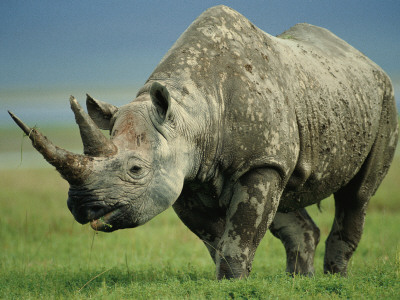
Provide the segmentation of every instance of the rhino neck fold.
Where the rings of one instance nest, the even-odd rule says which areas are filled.
[[[205,90],[201,87],[197,85],[189,79],[185,81],[186,76],[183,74],[172,74],[170,78],[162,71],[155,71],[150,77],[145,85],[138,94],[145,93],[155,80],[167,87],[174,105],[173,105],[177,135],[183,136],[190,147],[192,165],[189,178],[196,178],[202,182],[214,180],[219,166],[218,160],[222,157],[223,147],[223,128],[224,104],[222,91],[218,88],[214,87],[209,87]]]

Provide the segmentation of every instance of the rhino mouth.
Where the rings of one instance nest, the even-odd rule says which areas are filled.
[[[99,231],[110,232],[119,229],[118,222],[118,221],[121,217],[121,210],[120,208],[116,208],[104,214],[104,211],[99,213],[94,217],[89,220],[90,226],[94,229],[92,230]]]
[[[92,228],[97,231],[111,232],[121,228],[122,224],[124,220],[124,214],[123,205],[107,206],[96,203],[87,203],[82,205],[78,208],[68,203],[68,205],[72,213],[75,218],[79,223],[84,224],[90,223]]]
[[[115,220],[120,214],[120,209],[118,208],[116,209],[111,211],[105,214],[98,218],[94,219],[93,218],[90,222],[91,227],[96,231],[103,231],[108,232],[116,230],[118,228],[113,228],[113,220]]]

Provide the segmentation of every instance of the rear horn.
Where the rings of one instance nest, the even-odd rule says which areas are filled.
[[[84,148],[84,154],[97,157],[104,156],[109,156],[115,154],[117,150],[115,145],[107,138],[104,135],[88,114],[84,111],[75,98],[71,95],[70,102],[71,108],[75,115],[75,120],[79,127],[82,141]]]

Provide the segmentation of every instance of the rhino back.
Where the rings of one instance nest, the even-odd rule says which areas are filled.
[[[283,198],[283,202],[293,203],[294,198],[303,204],[316,202],[316,194],[321,200],[348,183],[360,169],[371,150],[378,134],[388,134],[380,131],[395,130],[394,126],[380,127],[381,112],[385,101],[390,102],[385,104],[395,110],[392,86],[390,80],[382,69],[360,52],[327,30],[319,27],[307,24],[298,24],[279,36],[281,43],[286,45],[288,49],[280,52],[286,59],[286,63],[291,66],[287,69],[291,75],[294,92],[292,96],[295,103],[300,139],[300,153],[295,172]]]
[[[168,52],[148,80],[158,80],[171,87],[173,99],[184,108],[191,123],[192,134],[206,132],[206,137],[198,140],[206,146],[203,164],[209,175],[215,174],[217,167],[227,175],[236,178],[250,169],[267,165],[276,168],[289,183],[284,198],[290,199],[302,196],[304,206],[324,198],[345,184],[357,173],[370,151],[378,132],[380,115],[385,92],[391,88],[390,81],[383,71],[361,53],[327,30],[307,24],[299,24],[275,38],[259,29],[237,12],[222,5],[208,10],[192,23]]]
[[[227,176],[238,177],[251,168],[267,164],[276,166],[284,176],[288,176],[294,167],[298,151],[298,138],[295,111],[292,103],[288,102],[283,92],[284,88],[279,79],[270,73],[272,68],[277,69],[280,62],[271,59],[274,54],[272,37],[256,27],[236,11],[224,6],[218,6],[208,10],[198,17],[181,36],[164,57],[150,77],[148,81],[161,81],[172,89],[172,98],[182,106],[195,122],[198,131],[206,132],[207,137],[201,141],[206,145],[203,167],[212,175],[216,172],[215,168],[221,168]]]

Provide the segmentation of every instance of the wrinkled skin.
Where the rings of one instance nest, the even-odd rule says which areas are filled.
[[[90,118],[83,112],[75,113],[85,147],[85,157],[42,150],[42,146],[34,145],[70,183],[68,206],[78,223],[90,223],[95,230],[109,231],[141,225],[171,206],[184,223],[205,243],[216,266],[217,278],[243,278],[249,274],[256,249],[267,230],[282,241],[287,253],[287,272],[312,275],[315,249],[319,241],[319,230],[304,208],[319,202],[331,194],[335,196],[336,213],[331,232],[327,240],[324,267],[325,272],[346,274],[348,263],[361,237],[367,204],[387,172],[397,144],[397,117],[392,86],[389,78],[379,67],[359,52],[327,30],[307,24],[299,24],[275,38],[257,28],[237,12],[222,5],[208,10],[195,20],[164,57],[132,103],[119,108],[88,97],[87,105]],[[110,130],[111,142],[105,149],[99,146],[98,137],[91,142],[91,132],[97,133],[92,121],[100,128]],[[62,164],[49,157],[53,152],[63,159]],[[30,131],[11,115],[25,132]],[[73,168],[69,163],[69,157],[74,157]]]

